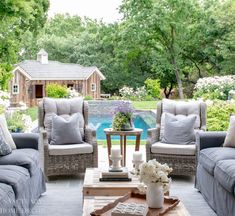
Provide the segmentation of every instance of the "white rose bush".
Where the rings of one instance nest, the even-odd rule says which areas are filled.
[[[226,100],[229,98],[229,94],[231,94],[231,92],[235,90],[235,75],[230,75],[226,76],[221,76],[207,77],[198,79],[198,80],[195,86],[194,95],[195,98],[212,99],[212,100],[215,99]]]
[[[139,186],[139,188],[141,192],[145,192],[144,185],[146,185],[147,186],[152,183],[155,183],[157,187],[158,186],[162,187],[164,193],[168,191],[170,186],[171,180],[168,176],[172,171],[174,169],[170,168],[167,164],[162,164],[156,161],[156,159],[152,159],[154,160],[150,160],[141,164],[137,173],[136,174],[138,177],[140,181],[140,182],[144,184]]]

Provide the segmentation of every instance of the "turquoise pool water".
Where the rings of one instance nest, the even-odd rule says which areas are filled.
[[[139,128],[143,129],[143,132],[141,136],[141,139],[146,139],[147,137],[147,129],[152,128],[156,126],[156,122],[155,117],[154,115],[147,111],[147,112],[134,113],[134,118],[133,120],[135,128]],[[90,115],[89,118],[89,125],[97,130],[96,135],[98,140],[105,140],[106,138],[104,131],[103,133],[104,128],[110,128],[112,124],[112,116],[108,115],[99,115],[101,116]],[[112,139],[119,139],[119,137],[117,136],[112,136]],[[136,138],[134,137],[132,137],[130,136],[126,139],[130,139],[131,140]]]

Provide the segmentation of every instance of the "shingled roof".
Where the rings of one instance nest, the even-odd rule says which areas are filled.
[[[26,76],[31,80],[83,80],[87,79],[95,72],[100,76],[101,80],[105,80],[105,76],[101,73],[97,67],[85,67],[78,64],[64,63],[63,63],[56,61],[48,61],[48,64],[43,64],[39,61],[35,60],[26,60],[24,61],[19,63],[15,69],[14,70],[14,71],[18,69],[19,70]]]

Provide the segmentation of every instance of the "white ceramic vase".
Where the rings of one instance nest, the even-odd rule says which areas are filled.
[[[163,188],[155,183],[151,183],[147,185],[146,198],[147,204],[149,208],[162,208],[164,203],[164,197]]]

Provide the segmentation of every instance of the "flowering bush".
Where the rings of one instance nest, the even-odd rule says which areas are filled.
[[[214,99],[227,100],[229,95],[229,93],[231,90],[235,90],[235,76],[233,75],[229,75],[231,76],[220,76],[208,77],[202,78],[198,80],[195,86],[194,97],[197,98],[201,97],[205,99]]]
[[[131,87],[124,86],[124,87],[119,90],[119,94],[121,95],[122,99],[135,100],[150,100],[153,98],[150,95],[149,96],[145,87],[146,86],[139,87],[135,89],[137,90],[135,90]]]
[[[119,92],[123,99],[130,99],[135,96],[134,91],[135,90],[131,87],[130,87],[125,86],[119,90]]]
[[[67,88],[68,96],[68,98],[72,98],[79,97],[82,95],[77,91],[75,89]]]
[[[149,162],[145,162],[140,165],[139,172],[137,173],[138,179],[139,177],[140,182],[142,182],[146,185],[150,184],[151,183],[156,183],[156,185],[161,186],[162,186],[164,193],[168,191],[170,186],[170,180],[168,177],[169,173],[172,172],[172,168],[171,168],[166,164],[161,164],[154,159],[152,160],[147,161]]]
[[[113,129],[118,131],[123,130],[127,130],[132,129],[132,125],[133,127],[131,120],[134,110],[132,107],[131,103],[128,101],[121,101],[119,105],[114,109],[114,113],[115,115],[112,123],[112,127]]]

